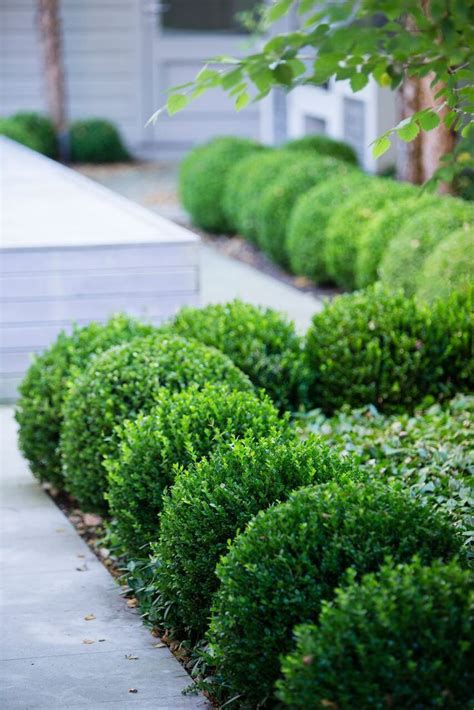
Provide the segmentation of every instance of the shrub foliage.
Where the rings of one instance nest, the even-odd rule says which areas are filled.
[[[35,112],[18,112],[11,117],[11,120],[19,126],[27,131],[30,135],[34,136],[39,146],[39,152],[53,159],[58,158],[58,142],[55,128],[51,120],[47,117]]]
[[[4,136],[26,147],[41,153],[41,144],[40,139],[24,126],[16,122],[11,118],[0,117],[0,135]]]
[[[358,160],[355,150],[345,142],[336,140],[324,135],[315,134],[313,135],[308,135],[287,142],[284,147],[288,150],[298,150],[307,151],[314,150],[317,155],[325,155],[339,159],[357,166]]]
[[[123,143],[120,135],[116,127],[108,121],[99,118],[73,121],[69,129],[70,151],[71,162],[100,163],[109,163],[127,161],[130,157]]]
[[[448,236],[438,244],[424,262],[418,281],[417,297],[421,300],[431,302],[437,299],[442,299],[446,300],[453,291],[466,292],[474,285],[474,226],[469,228],[461,228]]]

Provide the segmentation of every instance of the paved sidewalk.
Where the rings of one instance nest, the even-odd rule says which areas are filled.
[[[1,451],[0,510],[0,555],[1,571],[0,594],[0,706],[2,710],[107,709],[202,710],[208,706],[202,697],[181,695],[181,690],[189,685],[189,678],[167,647],[154,648],[159,639],[154,638],[142,624],[136,611],[127,607],[114,580],[78,535],[71,524],[32,477],[16,446],[16,429],[11,408],[1,407],[0,412]]]

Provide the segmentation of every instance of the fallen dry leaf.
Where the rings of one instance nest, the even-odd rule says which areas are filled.
[[[64,533],[65,531],[65,529],[63,528],[60,528],[56,529],[56,532],[59,533]]]
[[[139,658],[138,656],[131,654],[125,655],[125,657],[128,660],[138,660]]]
[[[134,608],[137,606],[138,602],[136,598],[130,598],[132,599],[127,599],[127,606],[130,608]]]
[[[94,614],[92,613],[88,614],[84,617],[84,620],[88,621],[95,620],[96,618]]]
[[[166,646],[166,644],[161,642],[162,643],[159,643],[153,644],[153,648],[162,648]]]
[[[94,640],[89,639],[85,639],[81,642],[84,644],[93,644],[94,642]]]
[[[102,524],[103,520],[100,516],[94,514],[86,513],[83,517],[83,524],[89,527],[96,527]]]

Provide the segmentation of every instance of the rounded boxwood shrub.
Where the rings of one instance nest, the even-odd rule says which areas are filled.
[[[59,448],[60,431],[62,420],[62,407],[69,380],[87,365],[91,357],[132,338],[153,333],[154,328],[123,315],[115,315],[105,324],[93,322],[84,327],[74,327],[71,334],[61,332],[54,343],[44,352],[34,358],[19,388],[19,398],[17,402],[15,415],[19,426],[19,445],[34,475],[41,481],[48,481],[60,488],[64,486]]]
[[[286,143],[284,147],[289,150],[304,150],[302,151],[314,150],[317,154],[330,156],[352,164],[357,165],[358,161],[357,155],[354,149],[347,143],[329,137],[325,135],[314,134],[291,140]]]
[[[335,211],[328,224],[325,246],[325,258],[327,271],[336,284],[351,291],[356,285],[356,263],[361,235],[372,219],[387,206],[393,204],[397,204],[402,212],[405,201],[416,193],[416,188],[408,183],[400,183],[392,180],[374,178],[371,182],[369,190],[359,192]]]
[[[107,507],[104,495],[107,490],[107,477],[103,463],[104,457],[117,455],[117,427],[127,419],[133,419],[142,411],[150,411],[156,403],[159,390],[164,386],[172,390],[180,390],[192,384],[203,386],[208,382],[226,382],[230,387],[245,390],[253,389],[250,381],[223,353],[195,341],[189,342],[178,336],[152,335],[112,348],[95,358],[83,372],[71,384],[63,406],[63,422],[60,441],[64,474],[68,491],[75,496],[83,510],[106,513]]]
[[[388,707],[399,708],[433,708],[437,707],[468,708],[474,699],[474,646],[473,639],[474,609],[474,576],[471,571],[463,570],[454,562],[443,564],[436,561],[425,567],[418,558],[410,564],[402,565],[386,564],[379,572],[365,575],[359,584],[354,580],[345,587],[338,590],[333,604],[325,604],[317,625],[305,625],[296,628],[296,649],[284,659],[282,665],[283,679],[278,682],[278,697],[287,706],[293,708],[359,708],[363,710],[384,710]]]
[[[119,434],[120,442],[118,452],[105,461],[109,484],[107,497],[112,515],[116,522],[116,530],[122,543],[129,552],[136,556],[144,556],[144,549],[149,543],[158,541],[158,516],[162,506],[163,490],[174,482],[177,467],[184,468],[208,454],[221,442],[250,433],[260,437],[273,428],[284,430],[288,425],[286,419],[279,419],[277,411],[268,398],[257,396],[254,392],[234,390],[224,386],[207,384],[201,390],[195,385],[171,394],[166,388],[157,396],[157,404],[148,415],[141,415],[134,420],[125,422]]]
[[[325,245],[328,223],[334,211],[342,204],[359,192],[365,190],[370,190],[371,179],[361,171],[352,170],[343,175],[337,174],[323,183],[318,184],[299,197],[290,215],[285,243],[290,266],[293,273],[308,277],[318,284],[326,284],[331,282],[331,278],[327,272],[325,260]]]
[[[301,339],[295,332],[294,325],[278,312],[236,300],[225,304],[210,305],[201,309],[188,307],[180,310],[171,325],[171,330],[187,338],[193,338],[220,350],[230,357],[237,367],[248,375],[252,382],[258,387],[262,387],[281,410],[290,408],[295,409],[307,400],[308,372],[305,365]]]
[[[32,133],[24,126],[16,122],[11,118],[6,118],[0,117],[0,134],[29,148],[38,152],[41,152],[41,143],[38,137]]]
[[[167,618],[197,637],[202,637],[208,625],[212,597],[218,586],[215,568],[221,556],[226,553],[228,544],[260,510],[287,498],[292,490],[313,483],[325,482],[331,479],[343,480],[358,474],[350,460],[343,462],[314,437],[304,441],[299,441],[295,433],[283,440],[280,433],[258,440],[258,432],[254,432],[250,438],[220,446],[210,457],[195,464],[177,477],[174,485],[164,502],[161,520],[159,544],[155,547],[158,565],[155,583],[162,597],[162,604],[169,610]]]
[[[417,297],[423,301],[431,302],[437,299],[446,299],[452,291],[467,292],[472,286],[474,282],[474,226],[462,228],[443,239],[426,259],[423,265],[418,281]]]
[[[355,273],[355,280],[358,288],[364,288],[378,280],[378,269],[386,249],[391,241],[396,238],[401,228],[413,217],[424,211],[434,209],[440,204],[441,198],[435,195],[422,195],[421,190],[419,194],[404,201],[402,208],[398,202],[387,206],[382,210],[369,222],[361,234],[356,256]]]
[[[111,122],[99,118],[95,119],[77,120],[72,123],[69,130],[70,150],[71,162],[100,163],[110,163],[130,160],[128,152],[123,144],[122,139],[117,129]]]
[[[416,552],[424,563],[439,559],[448,560],[460,551],[460,540],[447,520],[400,492],[379,484],[364,482],[331,483],[302,489],[292,494],[288,501],[258,514],[243,533],[237,537],[217,568],[220,587],[215,596],[209,636],[216,665],[230,693],[240,693],[250,707],[272,706],[273,689],[280,672],[279,656],[291,651],[293,627],[297,624],[317,621],[322,602],[331,599],[351,566],[358,575],[377,570],[389,554],[397,562],[408,562]]]
[[[249,139],[230,137],[219,137],[190,151],[181,164],[179,174],[179,191],[183,205],[191,217],[195,225],[211,232],[223,233],[233,231],[234,224],[226,218],[223,206],[223,196],[227,177],[234,166],[242,159],[258,150],[260,146]]]
[[[457,199],[447,197],[440,200],[439,206],[423,212],[407,221],[395,239],[391,241],[383,257],[380,267],[380,280],[390,288],[402,288],[407,295],[413,295],[417,291],[425,259],[438,245],[445,238],[454,231],[466,227],[472,226],[474,219],[474,205]]]
[[[407,298],[400,292],[390,292],[377,285],[364,291],[338,296],[320,312],[315,315],[307,335],[306,351],[308,363],[314,377],[310,401],[313,406],[330,413],[345,404],[355,407],[371,403],[383,410],[411,409],[428,394],[435,391],[443,377],[437,344],[430,329],[430,315],[426,310],[418,307],[414,299]]]
[[[10,119],[23,128],[36,138],[40,147],[40,152],[45,155],[53,159],[58,158],[58,141],[55,128],[51,120],[47,117],[35,112],[17,112]]]
[[[330,177],[337,175],[342,176],[354,170],[350,165],[334,158],[311,156],[302,153],[300,158],[291,165],[281,174],[271,182],[261,194],[256,215],[257,225],[257,243],[270,258],[282,266],[286,266],[288,262],[288,256],[286,248],[286,242],[288,223],[292,209],[300,196],[315,185],[322,184]]]

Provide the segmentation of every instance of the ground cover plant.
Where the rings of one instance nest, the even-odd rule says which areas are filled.
[[[97,118],[92,118],[73,121],[69,128],[70,158],[72,162],[109,163],[128,161],[130,157],[117,128],[109,121]]]
[[[321,134],[311,134],[299,138],[293,139],[287,142],[284,147],[288,150],[300,150],[304,151],[313,150],[319,155],[327,155],[347,162],[354,165],[358,165],[358,159],[355,150],[348,144],[325,135]]]
[[[418,280],[417,297],[423,301],[431,302],[437,299],[447,299],[453,291],[466,292],[474,285],[474,226],[458,229],[441,241],[427,257],[423,264]]]
[[[19,388],[19,396],[16,406],[15,416],[19,426],[19,443],[21,451],[27,460],[34,475],[41,481],[48,481],[59,487],[64,485],[59,448],[60,430],[63,416],[62,408],[69,380],[78,374],[87,365],[91,358],[115,345],[128,341],[135,337],[149,335],[156,330],[151,326],[124,315],[115,315],[104,324],[93,322],[83,327],[74,327],[71,334],[61,332],[50,347],[34,358]]]
[[[133,556],[142,557],[148,553],[148,544],[158,541],[160,512],[165,489],[172,485],[178,471],[198,461],[223,442],[250,434],[259,437],[272,430],[278,431],[281,437],[288,426],[286,418],[280,419],[277,411],[269,399],[251,391],[233,390],[223,385],[205,384],[201,390],[194,384],[176,393],[164,388],[158,393],[156,405],[149,413],[125,422],[118,435],[119,441],[118,450],[104,462],[108,477],[108,500],[111,514],[115,520],[115,530],[122,544]]]
[[[107,513],[105,494],[108,488],[106,472],[103,463],[104,457],[117,451],[116,427],[125,420],[136,417],[141,411],[150,411],[162,386],[168,387],[173,392],[194,384],[202,387],[208,382],[224,382],[237,389],[252,390],[250,380],[221,352],[195,341],[187,341],[179,336],[152,335],[112,348],[93,359],[88,366],[71,384],[63,406],[63,421],[60,441],[63,469],[67,489],[78,501],[83,510],[102,513]]]
[[[385,710],[388,697],[393,708],[432,708],[439,707],[466,708],[472,705],[474,682],[474,646],[472,639],[474,620],[474,575],[454,562],[443,564],[436,561],[425,567],[418,558],[406,565],[386,564],[378,573],[365,575],[359,583],[351,574],[347,585],[338,590],[333,604],[324,604],[318,624],[296,627],[296,649],[282,661],[283,679],[278,682],[278,696],[285,706],[293,708],[359,708],[363,710]]]

